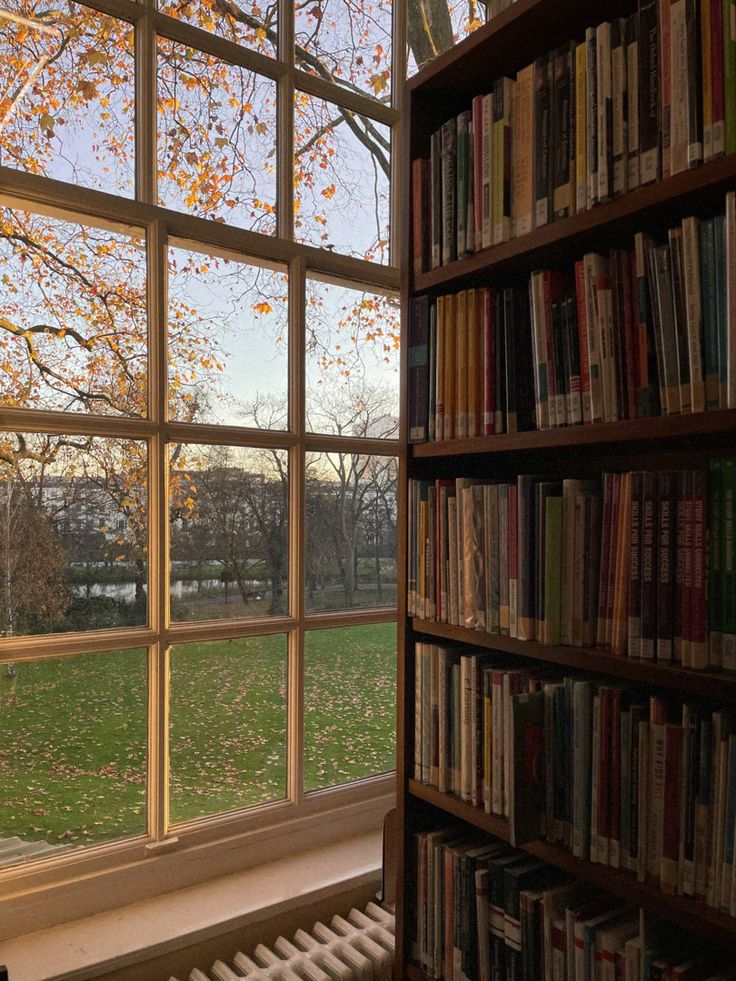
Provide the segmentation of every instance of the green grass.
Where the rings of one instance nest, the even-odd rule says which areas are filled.
[[[17,676],[10,681],[0,665],[0,837],[17,835],[24,839],[77,844],[105,841],[145,831],[146,689],[146,652],[137,650],[17,664]],[[170,812],[173,823],[283,798],[286,792],[287,656],[285,635],[179,646],[172,651]],[[394,767],[395,626],[369,626],[313,632],[307,639],[305,691],[305,788],[311,790],[390,770]]]

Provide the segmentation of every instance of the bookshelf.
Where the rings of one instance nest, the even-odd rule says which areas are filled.
[[[504,652],[524,663],[561,666],[684,698],[703,699],[718,707],[736,706],[736,672],[686,669],[675,664],[638,661],[597,649],[545,644],[406,615],[409,483],[412,479],[512,477],[520,473],[592,476],[606,470],[687,468],[704,464],[709,457],[733,453],[736,446],[736,408],[410,444],[408,440],[408,375],[406,329],[402,346],[403,374],[402,476],[399,493],[399,559],[400,605],[397,730],[400,823],[402,828],[397,911],[397,963],[399,976],[424,981],[428,975],[409,958],[415,899],[412,886],[413,834],[444,825],[452,818],[503,840],[510,841],[508,821],[414,779],[414,646],[421,641],[456,644]],[[580,40],[587,28],[637,10],[630,0],[519,0],[408,82],[405,91],[402,238],[402,319],[407,324],[410,299],[420,295],[435,296],[477,286],[500,287],[523,284],[534,269],[566,266],[589,250],[629,247],[635,231],[649,231],[656,237],[690,214],[709,217],[723,210],[725,193],[736,188],[736,154],[728,155],[647,185],[579,213],[427,271],[414,274],[412,239],[412,160],[429,157],[429,135],[447,119],[468,108],[474,96],[486,92],[495,78],[515,73],[552,48],[572,38]],[[722,948],[736,953],[736,919],[682,896],[667,895],[630,872],[576,858],[569,852],[539,839],[518,847],[566,872]]]

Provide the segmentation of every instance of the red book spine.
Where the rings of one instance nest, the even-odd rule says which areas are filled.
[[[672,895],[677,894],[679,861],[681,774],[682,726],[666,723],[665,731],[664,809],[663,813],[662,858],[660,878],[660,888],[667,894]]]
[[[480,251],[482,246],[483,218],[482,191],[483,173],[482,168],[483,156],[482,111],[483,95],[473,97],[472,104],[473,156],[473,190],[474,240],[475,252]]]
[[[623,325],[626,357],[626,384],[628,413],[628,418],[633,419],[637,417],[636,396],[640,374],[638,362],[638,324],[636,314],[635,297],[636,291],[633,287],[634,279],[632,272],[632,263],[635,259],[634,254],[622,251],[620,272],[622,287],[622,304],[624,321]]]
[[[587,324],[587,308],[585,298],[584,263],[581,259],[575,263],[575,272],[577,312],[578,335],[580,358],[580,370],[581,392],[583,411],[583,423],[590,423],[592,419],[592,410],[590,402],[590,369]]]
[[[483,289],[483,339],[484,375],[484,418],[483,431],[484,435],[493,435],[495,431],[495,325],[494,321],[495,299],[493,291],[489,289]]]
[[[710,0],[711,8],[711,78],[713,134],[713,148],[715,156],[725,152],[725,109],[723,23],[723,0]]]
[[[429,190],[429,160],[418,158],[412,162],[412,228],[413,270],[415,277],[428,269]]]
[[[690,635],[692,668],[706,669],[709,664],[707,641],[707,620],[706,579],[707,575],[706,524],[707,474],[703,471],[694,471],[693,476],[693,491],[692,502],[693,512],[692,535],[692,566],[690,604]]]

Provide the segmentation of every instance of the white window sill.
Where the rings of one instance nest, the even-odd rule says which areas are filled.
[[[11,981],[88,981],[107,973],[277,917],[308,903],[339,895],[350,889],[375,885],[380,879],[382,856],[382,832],[374,831],[193,886],[0,943],[0,964],[7,965]],[[303,923],[310,930],[312,923]]]

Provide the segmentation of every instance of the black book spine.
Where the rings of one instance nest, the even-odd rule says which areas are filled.
[[[675,581],[676,577],[675,560],[675,535],[677,518],[676,507],[676,475],[672,472],[666,471],[659,474],[659,497],[657,521],[658,533],[657,619],[657,645],[656,652],[657,660],[667,661],[672,659],[673,651],[673,638],[675,626]]]
[[[640,179],[641,185],[657,181],[661,177],[659,90],[659,44],[656,0],[639,0],[639,133]]]
[[[409,443],[424,442],[427,438],[428,409],[429,397],[429,296],[412,297],[409,309],[409,342],[408,365],[409,405]]]
[[[495,341],[495,378],[496,434],[507,432],[508,421],[506,417],[507,400],[506,391],[506,339],[503,292],[497,291],[494,296],[495,310],[494,323],[496,328]]]
[[[688,134],[687,163],[690,168],[702,163],[704,158],[703,141],[703,123],[701,77],[701,39],[699,5],[710,0],[686,0],[686,33],[688,81],[688,104],[687,108]]]
[[[536,59],[534,66],[535,90],[534,113],[534,188],[535,210],[535,227],[540,227],[550,222],[549,193],[551,170],[550,148],[551,126],[550,56],[546,55]]]
[[[562,305],[562,300],[552,300],[551,309],[551,321],[555,384],[557,396],[557,413],[558,425],[563,425],[568,421],[567,408],[569,392],[569,378],[566,373],[564,343],[564,327]]]
[[[553,52],[554,75],[552,133],[553,175],[552,199],[554,219],[566,218],[570,213],[570,133],[571,87],[570,54],[569,45],[565,44]]]
[[[515,370],[517,426],[519,431],[534,430],[536,417],[531,327],[531,315],[527,293],[523,290],[515,290],[513,302],[515,333]]]
[[[518,431],[516,372],[516,346],[517,328],[514,317],[514,292],[512,288],[506,288],[503,292],[503,323],[505,346],[505,355],[506,419],[507,433],[514,433]]]
[[[641,593],[641,657],[646,660],[654,660],[657,636],[657,557],[656,512],[658,481],[656,472],[645,472],[643,482],[642,507]]]

